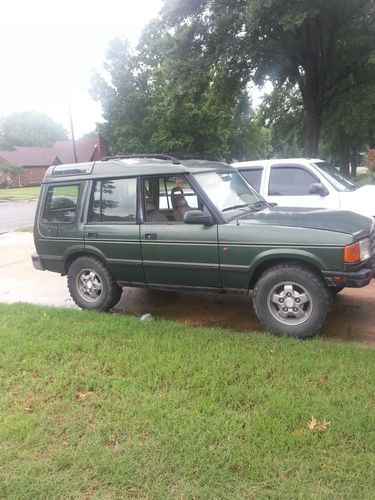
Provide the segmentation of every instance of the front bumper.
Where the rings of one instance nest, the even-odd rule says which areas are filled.
[[[364,267],[356,271],[347,272],[337,271],[321,271],[329,287],[342,287],[340,286],[358,288],[363,287],[369,284],[372,279],[375,278],[375,260],[373,257],[370,262],[366,263],[366,267]]]
[[[35,269],[43,271],[45,270],[45,267],[43,262],[41,258],[37,253],[33,253],[31,256],[32,262]]]

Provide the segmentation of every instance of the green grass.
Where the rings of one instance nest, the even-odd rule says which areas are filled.
[[[375,350],[354,345],[318,340],[303,342],[260,334],[190,327],[163,321],[142,322],[133,317],[21,305],[0,305],[0,497],[9,499],[50,498],[302,498],[372,499],[375,495]],[[324,419],[330,422],[327,432],[313,433],[307,427],[312,415],[320,421]]]
[[[2,188],[0,190],[0,200],[25,200],[35,198],[39,196],[40,186],[32,186],[34,187],[14,188],[8,188],[10,189]]]

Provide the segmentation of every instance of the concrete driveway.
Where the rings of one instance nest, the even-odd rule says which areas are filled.
[[[253,311],[250,296],[235,294],[181,293],[132,288],[124,288],[122,297],[118,305],[113,309],[117,312],[139,315],[149,312],[156,318],[171,319],[186,324],[227,327],[236,330],[248,331],[261,329]],[[0,235],[0,302],[7,303],[21,302],[66,307],[75,307],[66,287],[66,279],[54,273],[36,271],[32,266],[30,256],[34,249],[32,235],[28,233],[9,233]],[[370,286],[360,289],[347,289],[337,296],[331,318],[323,332],[323,336],[341,341],[353,341],[375,345],[375,281]]]

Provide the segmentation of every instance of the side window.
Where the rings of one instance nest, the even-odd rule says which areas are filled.
[[[185,212],[189,210],[199,209],[203,208],[190,184],[184,176],[169,176],[168,177],[152,178],[147,178],[144,180],[145,202],[145,210],[146,222],[182,222]]]
[[[240,170],[241,175],[245,178],[248,183],[252,186],[259,192],[260,188],[263,170],[264,169],[260,168],[258,169]]]
[[[309,195],[310,185],[319,181],[308,171],[302,168],[290,166],[292,167],[275,167],[271,168],[268,194],[278,196],[300,196]]]
[[[44,223],[73,223],[76,217],[77,205],[79,195],[80,185],[52,186],[48,188],[42,219]]]
[[[89,222],[106,223],[136,222],[136,211],[137,181],[136,177],[129,179],[108,179],[95,182],[91,203],[89,218]]]

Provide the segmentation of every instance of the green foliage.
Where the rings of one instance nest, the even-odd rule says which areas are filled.
[[[164,14],[167,29],[179,32],[195,25],[203,27],[198,47],[209,65],[214,68],[222,68],[244,88],[249,80],[253,79],[260,84],[269,78],[277,84],[286,82],[297,85],[301,94],[305,114],[304,143],[306,155],[317,155],[322,117],[329,103],[338,95],[350,90],[349,79],[360,72],[364,74],[373,63],[375,31],[375,13],[373,0],[301,0],[297,2],[293,0],[206,0],[187,2],[181,0],[165,1]]]
[[[375,125],[370,118],[375,113],[365,111],[364,103],[370,100],[364,92],[375,82],[374,46],[375,32],[374,2],[369,0],[283,0],[165,0],[159,18],[151,22],[144,31],[136,51],[132,51],[125,42],[116,39],[109,48],[105,65],[107,78],[95,75],[92,84],[92,93],[102,104],[106,123],[100,129],[107,139],[113,152],[198,151],[220,155],[227,159],[254,159],[258,157],[299,155],[316,156],[322,129],[324,151],[332,158],[339,158],[352,153],[344,151],[344,145],[350,140],[352,151],[358,151],[365,142],[375,141]],[[266,98],[258,114],[254,113],[248,101],[247,92],[249,81],[261,85],[268,80],[274,83],[274,92]]]
[[[289,83],[275,85],[272,92],[264,98],[258,112],[259,119],[264,126],[269,130],[270,138],[270,142],[272,146],[271,156],[276,157],[299,157],[303,155],[303,142],[305,118],[302,99],[298,87]]]
[[[9,188],[15,176],[20,175],[23,171],[22,167],[8,163],[3,163],[5,164],[0,164],[0,172],[1,172],[6,175],[5,176],[5,186]]]
[[[67,138],[67,133],[63,127],[48,116],[43,113],[35,111],[26,111],[13,113],[0,119],[0,149],[7,149],[16,146],[36,146],[45,147],[52,146],[57,140],[63,140]]]
[[[113,153],[123,152],[132,153],[163,151],[174,152],[198,152],[219,155],[228,159],[234,157],[244,159],[250,156],[264,156],[267,151],[267,135],[255,118],[245,92],[240,90],[235,82],[228,81],[227,77],[204,66],[201,55],[196,56],[193,50],[188,59],[180,58],[177,53],[182,45],[187,52],[196,35],[187,30],[179,33],[178,42],[171,36],[161,37],[157,25],[153,25],[145,33],[138,51],[134,54],[129,49],[127,43],[120,40],[113,41],[108,51],[105,69],[110,75],[110,84],[97,73],[92,80],[92,95],[102,102],[106,123],[98,127],[107,139]]]

